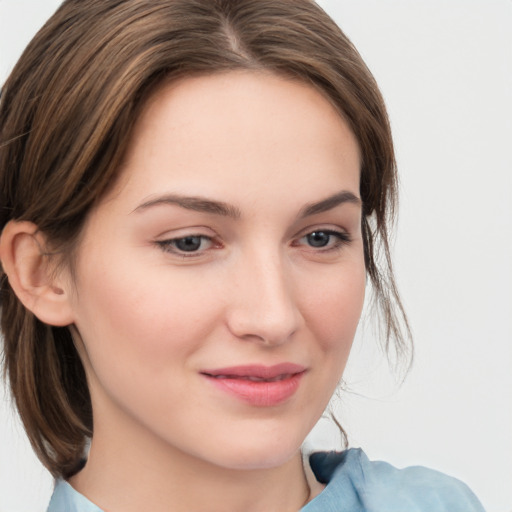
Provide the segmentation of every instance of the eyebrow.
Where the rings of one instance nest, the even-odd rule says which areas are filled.
[[[236,220],[241,217],[241,211],[236,207],[227,203],[202,197],[190,196],[183,196],[175,194],[166,194],[146,201],[139,205],[133,212],[142,211],[155,206],[162,205],[174,205],[191,210],[205,213],[209,213],[232,218]],[[342,191],[317,202],[307,204],[299,212],[298,218],[303,218],[331,210],[336,207],[345,203],[349,203],[361,205],[361,200],[350,191]]]
[[[357,205],[361,205],[362,203],[361,199],[351,192],[344,190],[317,202],[311,203],[303,207],[299,213],[299,218],[303,218],[328,211],[336,207],[345,203],[349,203]]]
[[[230,217],[234,219],[241,218],[241,211],[236,207],[221,201],[212,200],[204,197],[184,196],[173,194],[166,194],[146,201],[138,206],[133,212],[149,209],[148,208],[159,205],[175,205],[187,209],[200,212],[213,214]]]

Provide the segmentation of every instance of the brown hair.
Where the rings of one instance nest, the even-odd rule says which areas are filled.
[[[384,344],[402,354],[408,351],[410,333],[394,282],[390,258],[388,226],[393,217],[398,187],[391,134],[384,103],[372,76],[354,47],[332,20],[311,0],[66,0],[28,46],[2,90],[0,110],[0,231],[10,219],[32,221],[61,254],[71,256],[90,208],[114,182],[139,111],[156,84],[181,77],[240,69],[263,69],[310,83],[326,95],[349,123],[359,143],[362,159],[360,194],[363,202],[363,231],[366,268],[385,330]],[[4,275],[0,273],[5,365],[12,392],[30,440],[39,458],[54,476],[70,476],[76,469],[93,428],[91,404],[85,374],[68,328],[48,326],[37,319],[16,297]]]

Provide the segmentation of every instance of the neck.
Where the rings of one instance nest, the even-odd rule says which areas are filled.
[[[132,512],[149,509],[155,512],[188,512],[192,511],[227,512],[239,511],[250,512],[274,512],[298,511],[312,496],[303,468],[301,455],[298,450],[290,459],[275,467],[251,469],[236,469],[219,466],[179,450],[158,439],[145,435],[144,429],[136,425],[116,431],[95,424],[94,435],[87,463],[83,470],[69,480],[71,485],[99,507],[110,512]]]

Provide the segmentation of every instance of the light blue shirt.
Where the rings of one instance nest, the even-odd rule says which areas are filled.
[[[317,479],[327,485],[321,493],[301,509],[301,512],[484,512],[482,505],[465,484],[441,473],[421,467],[411,467],[400,470],[384,462],[370,462],[361,449],[351,449],[343,452],[320,452],[310,455],[310,464]],[[63,480],[58,480],[47,512],[103,512],[100,508],[93,504]]]

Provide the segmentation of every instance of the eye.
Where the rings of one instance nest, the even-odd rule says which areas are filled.
[[[350,242],[350,237],[347,233],[333,230],[319,229],[309,233],[299,239],[297,245],[306,245],[312,248],[325,250],[336,249]]]
[[[203,235],[187,235],[187,236],[171,239],[159,241],[155,242],[166,252],[182,255],[194,255],[198,253],[201,253],[209,249],[213,246],[213,241],[210,237]]]
[[[323,247],[327,246],[330,242],[333,234],[323,231],[316,231],[305,236],[308,244],[313,247]]]

